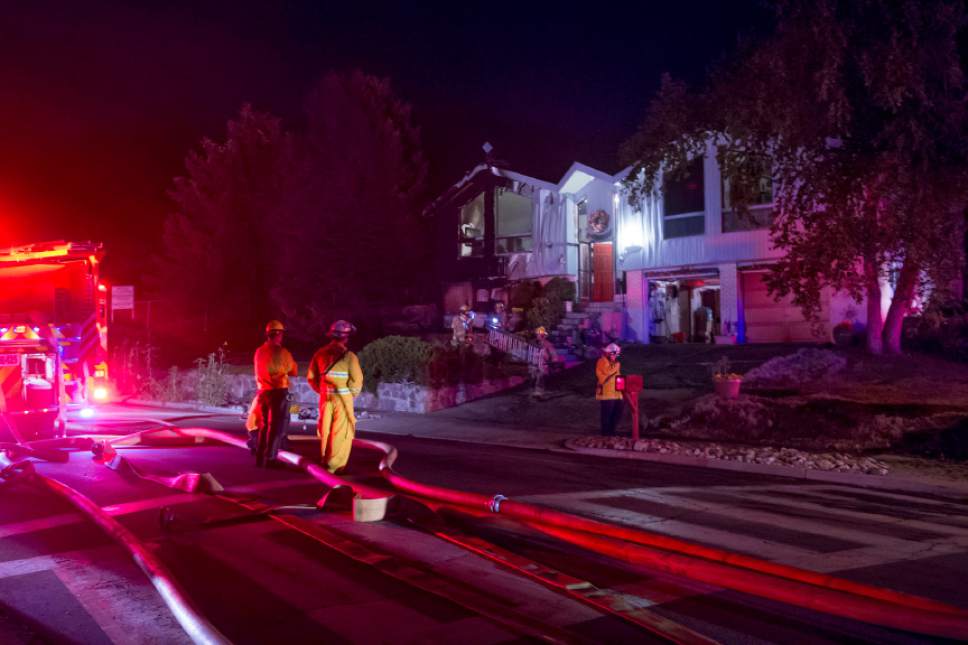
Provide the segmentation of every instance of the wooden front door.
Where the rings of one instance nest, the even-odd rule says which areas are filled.
[[[614,273],[613,244],[609,243],[592,243],[592,265],[593,269],[592,282],[592,300],[596,302],[611,302],[614,298],[614,288],[615,282]]]

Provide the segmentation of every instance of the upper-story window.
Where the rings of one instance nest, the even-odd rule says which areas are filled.
[[[752,172],[755,176],[749,183],[733,181],[725,175],[722,180],[723,214],[722,229],[724,233],[768,228],[773,220],[773,183],[767,162],[753,166]],[[741,214],[732,205],[740,196],[747,207],[746,212]],[[742,195],[737,194],[739,190],[745,191]]]
[[[533,219],[532,214],[533,207],[531,199],[503,188],[497,188],[495,201],[496,219],[495,254],[504,254],[530,252],[532,248]]]
[[[705,217],[703,161],[701,157],[692,161],[683,169],[677,172],[665,173],[663,177],[664,235],[665,239],[705,234]]]
[[[484,253],[485,229],[485,196],[483,192],[462,206],[460,210],[459,241],[459,257],[482,257]]]

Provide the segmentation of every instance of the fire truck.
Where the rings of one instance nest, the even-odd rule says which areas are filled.
[[[0,433],[13,434],[17,441],[62,434],[67,404],[73,403],[83,406],[108,400],[111,391],[107,364],[108,305],[107,287],[99,279],[99,268],[103,255],[103,245],[94,243],[57,241],[0,249]]]

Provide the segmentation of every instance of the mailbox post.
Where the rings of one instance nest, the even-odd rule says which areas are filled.
[[[640,417],[639,410],[639,395],[644,386],[644,380],[642,375],[633,375],[625,376],[625,389],[623,395],[625,399],[632,411],[632,420],[633,424],[632,433],[632,438],[637,441],[640,437],[639,432],[639,421]]]

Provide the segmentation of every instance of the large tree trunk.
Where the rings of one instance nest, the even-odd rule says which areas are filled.
[[[900,354],[903,331],[903,323],[904,319],[910,311],[917,285],[918,277],[920,272],[917,263],[909,259],[903,263],[898,279],[898,281],[886,318],[883,331],[884,346],[889,354]]]
[[[883,333],[884,323],[881,310],[881,288],[879,280],[879,272],[875,262],[865,260],[864,266],[866,281],[867,321],[867,351],[872,354],[883,354]]]

